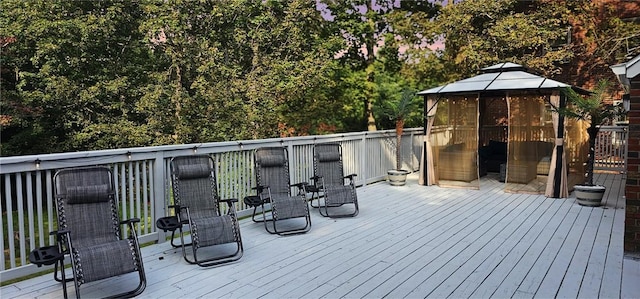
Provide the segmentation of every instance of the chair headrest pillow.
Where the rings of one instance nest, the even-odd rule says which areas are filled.
[[[178,165],[176,168],[176,176],[180,179],[186,179],[205,178],[209,177],[211,173],[211,170],[208,164],[185,164],[183,165]]]
[[[273,167],[284,166],[286,161],[284,156],[282,155],[263,155],[265,156],[260,156],[259,159],[258,163],[259,163],[261,167]]]
[[[68,204],[78,204],[93,203],[106,202],[110,200],[110,195],[112,194],[112,190],[108,184],[97,184],[99,185],[77,186],[68,186],[66,189],[66,196]]]
[[[338,152],[320,152],[316,154],[319,162],[327,162],[340,161],[340,153]]]

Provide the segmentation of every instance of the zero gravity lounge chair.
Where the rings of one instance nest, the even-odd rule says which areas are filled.
[[[135,289],[112,295],[115,297],[132,297],[140,294],[146,287],[145,273],[136,232],[134,225],[140,219],[134,219],[119,221],[118,210],[118,205],[114,192],[113,174],[108,167],[86,167],[61,170],[54,175],[56,208],[58,219],[58,242],[57,247],[40,248],[33,251],[29,259],[37,265],[52,264],[42,260],[60,254],[55,264],[54,278],[63,283],[64,293],[66,298],[66,282],[73,280],[75,285],[76,297],[80,297],[80,285],[90,282],[134,272],[138,272],[139,284]],[[69,254],[72,265],[73,278],[66,279],[64,273],[64,254]],[[129,225],[128,237],[123,239],[123,232],[120,225]],[[58,270],[62,271],[62,280],[57,277]]]
[[[340,144],[334,143],[326,143],[314,145],[313,166],[314,164],[314,177],[312,177],[314,184],[309,186],[309,190],[312,194],[311,202],[313,207],[314,194],[318,203],[317,207],[321,215],[327,217],[352,217],[357,215],[359,211],[356,189],[354,183],[354,178],[357,174],[352,174],[345,176],[343,171],[342,150]],[[353,204],[353,209],[349,212],[338,211],[338,208],[348,204]],[[324,200],[320,201],[319,194],[322,191],[324,195]],[[344,180],[349,180],[346,184]]]
[[[255,222],[264,222],[265,228],[269,233],[283,235],[305,233],[311,229],[311,220],[306,195],[305,187],[308,183],[300,183],[292,185],[298,188],[298,192],[295,196],[291,194],[291,189],[289,171],[289,165],[287,159],[287,150],[283,147],[267,147],[257,149],[254,154],[258,196],[256,201],[248,204],[254,207],[252,218]],[[301,224],[284,223],[293,218],[303,218],[305,222],[303,227]],[[257,206],[261,206],[263,217],[259,221],[255,218]],[[271,209],[269,218],[266,215],[264,203],[270,203]]]
[[[172,231],[172,246],[181,247],[184,259],[191,264],[196,264],[203,267],[220,265],[239,260],[243,254],[243,247],[235,207],[236,199],[219,199],[213,159],[206,155],[176,157],[171,160],[172,184],[174,203],[170,208],[175,208],[175,216],[164,217],[157,220],[157,225],[160,229]],[[215,255],[210,252],[209,257],[202,259],[198,256],[198,250],[204,247],[234,243],[233,250],[228,253]],[[187,225],[191,235],[191,243],[185,243],[183,225]],[[173,235],[176,229],[180,232],[181,245],[173,245]],[[189,245],[192,249],[193,258],[189,257],[186,250]],[[224,214],[221,208],[222,203],[227,203],[227,210]]]

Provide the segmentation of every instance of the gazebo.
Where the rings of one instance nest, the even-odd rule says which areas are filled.
[[[506,62],[482,69],[479,75],[419,92],[425,99],[425,132],[420,171],[420,184],[473,188],[480,189],[480,177],[490,174],[505,184],[505,191],[544,194],[549,197],[562,198],[567,197],[574,184],[582,182],[587,150],[587,137],[584,122],[565,118],[557,112],[557,108],[563,107],[567,104],[560,89],[575,87],[534,74],[522,65]]]

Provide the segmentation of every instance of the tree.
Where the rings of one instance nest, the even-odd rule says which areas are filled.
[[[597,87],[599,81],[604,78],[608,80],[615,80],[614,75],[608,67],[628,60],[640,53],[640,22],[632,20],[640,15],[640,1],[610,0],[586,1],[588,0],[572,1],[563,0],[557,3],[546,0],[549,2],[565,6],[568,12],[566,16],[571,26],[571,38],[570,49],[572,53],[571,59],[562,65],[562,72],[557,78],[586,88]]]
[[[2,155],[28,154],[128,146],[144,144],[150,141],[138,132],[136,125],[142,120],[135,110],[135,100],[138,96],[138,86],[146,81],[143,69],[147,62],[145,49],[137,32],[140,10],[136,2],[109,3],[102,1],[64,2],[7,0],[0,3],[0,36],[13,41],[2,45],[2,70],[11,70],[11,76],[2,75],[3,113],[2,134]]]
[[[409,88],[396,85],[381,93],[381,96],[387,99],[379,104],[380,114],[386,116],[390,120],[394,122],[396,137],[396,170],[400,171],[402,166],[401,161],[401,141],[403,132],[406,122],[413,112],[415,113],[417,106],[415,91]],[[397,90],[395,87],[401,87],[401,90]],[[387,91],[390,94],[386,94]]]
[[[639,4],[618,0],[599,1],[581,0],[546,0],[528,1],[506,0],[478,0],[455,2],[445,6],[436,18],[429,34],[435,39],[441,36],[445,41],[445,48],[442,52],[442,62],[450,76],[447,80],[455,80],[472,75],[481,68],[500,62],[509,61],[522,64],[540,71],[546,76],[580,86],[593,86],[597,77],[609,77],[614,76],[607,66],[620,62],[621,53],[625,48],[625,41],[634,41],[629,38],[640,32],[640,25],[636,22],[622,22],[619,8],[639,10]],[[639,45],[637,40],[635,46]]]
[[[572,56],[567,46],[562,46],[562,41],[566,39],[567,33],[566,28],[570,25],[563,16],[564,11],[560,5],[539,5],[535,1],[526,3],[515,0],[481,0],[477,1],[463,1],[445,6],[437,17],[431,35],[436,36],[442,36],[445,41],[445,48],[442,54],[442,59],[450,73],[455,74],[448,79],[456,80],[476,73],[479,69],[495,63],[507,61],[524,64],[544,71],[546,75],[553,75],[560,71],[556,64]]]
[[[378,49],[394,43],[394,32],[393,20],[398,20],[397,14],[394,18],[393,13],[411,14],[416,13],[433,15],[437,12],[438,6],[429,1],[406,1],[380,0],[376,1],[364,0],[343,1],[333,0],[321,0],[322,10],[327,17],[335,35],[345,39],[346,47],[339,52],[340,60],[354,71],[364,73],[366,82],[361,91],[362,109],[368,130],[376,130],[376,122],[374,114],[375,84],[377,74],[373,66],[374,62],[378,59],[376,53]],[[412,46],[423,42],[416,39],[406,39],[407,44],[412,42]]]
[[[340,72],[332,56],[342,45],[341,40],[329,37],[329,31],[313,2],[303,0],[283,1],[261,1],[233,0],[220,5],[220,1],[150,2],[70,1],[65,2],[8,0],[0,2],[0,37],[2,53],[2,116],[2,155],[55,152],[166,144],[202,142],[306,134],[341,127],[331,110],[341,110],[342,103],[332,99],[336,84],[332,77]]]
[[[585,172],[585,185],[593,186],[596,141],[600,126],[612,122],[619,116],[625,113],[624,109],[621,104],[615,105],[607,102],[607,98],[610,93],[610,83],[606,80],[601,80],[594,91],[590,95],[585,97],[580,95],[571,88],[566,88],[562,90],[563,94],[567,97],[567,107],[557,109],[560,114],[567,117],[587,121],[589,125],[586,130],[589,137],[588,142],[589,149]]]
[[[198,142],[283,136],[308,133],[322,120],[307,116],[314,113],[322,114],[326,92],[332,83],[329,79],[335,65],[331,58],[333,39],[327,37],[326,29],[322,27],[322,19],[314,4],[308,1],[257,1],[235,0],[219,6],[217,1],[184,2],[179,5],[169,5],[157,2],[146,5],[147,19],[142,28],[150,34],[149,41],[154,42],[154,54],[166,64],[159,67],[154,76],[158,81],[141,102],[147,110],[158,113],[149,115],[155,128],[178,142]],[[166,103],[171,103],[168,114]]]

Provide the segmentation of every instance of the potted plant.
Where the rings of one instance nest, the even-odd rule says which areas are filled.
[[[585,120],[590,124],[587,129],[589,150],[585,168],[585,180],[583,184],[578,184],[574,186],[577,201],[580,205],[589,206],[600,206],[604,194],[606,190],[604,186],[594,184],[595,142],[601,125],[615,121],[617,117],[625,113],[622,105],[614,105],[606,103],[605,100],[609,92],[610,83],[606,80],[601,80],[594,91],[590,95],[585,97],[580,95],[570,88],[562,89],[567,98],[567,107],[559,110],[561,115],[571,118]]]
[[[408,88],[404,88],[399,98],[391,98],[386,101],[383,101],[381,107],[381,113],[386,116],[395,123],[396,141],[395,157],[396,159],[396,168],[387,171],[389,183],[394,186],[400,186],[405,185],[406,177],[410,172],[402,169],[401,152],[401,140],[406,119],[409,114],[414,111],[416,105],[415,98],[415,92]]]

